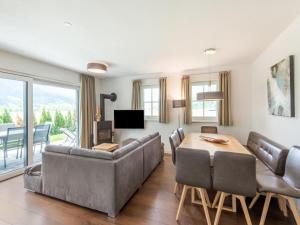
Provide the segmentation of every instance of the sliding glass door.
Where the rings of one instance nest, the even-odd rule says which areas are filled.
[[[10,76],[0,73],[0,176],[18,170],[23,169],[27,164],[28,132],[28,81],[17,78],[19,77]]]
[[[70,146],[78,146],[79,108],[79,87],[60,84],[44,81],[37,81],[32,78],[28,78],[25,76],[2,72],[0,72],[0,181],[22,173],[27,165],[30,165],[41,161],[41,157],[46,145],[50,144]]]
[[[33,162],[36,163],[41,161],[41,154],[44,150],[45,146],[49,144],[72,146],[77,146],[78,140],[78,90],[77,88],[52,84],[53,83],[33,83],[33,122],[34,126],[33,137]]]

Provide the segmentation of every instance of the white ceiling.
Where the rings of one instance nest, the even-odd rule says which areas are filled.
[[[13,52],[80,72],[86,72],[86,64],[91,61],[98,60],[107,62],[110,66],[108,74],[116,76],[164,72],[178,72],[207,66],[208,62],[203,53],[204,48],[215,47],[219,51],[211,59],[210,65],[219,65],[249,63],[281,32],[300,14],[300,0],[294,0],[162,0],[37,0],[0,0],[0,48]],[[63,25],[66,20],[74,25],[68,28]]]

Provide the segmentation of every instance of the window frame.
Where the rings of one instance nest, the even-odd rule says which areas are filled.
[[[151,116],[146,116],[144,117],[146,121],[158,121],[159,119],[159,115],[155,116],[153,116],[153,103],[158,103],[158,111],[159,109],[159,86],[155,84],[149,85],[151,84],[144,84],[146,85],[142,85],[141,100],[141,107],[144,111],[144,104],[147,103],[151,103]],[[151,89],[151,100],[150,102],[148,101],[145,102],[144,99],[144,90],[146,89]],[[158,90],[158,98],[157,102],[155,101],[153,101],[153,92],[152,92],[154,88],[157,88]]]
[[[193,102],[202,102],[204,103],[206,101],[201,101],[193,100],[192,92],[193,86],[207,85],[208,84],[211,82],[211,84],[215,84],[216,85],[216,89],[219,90],[219,84],[218,80],[214,80],[216,79],[212,80],[208,80],[198,81],[191,82],[190,96],[191,104],[191,113],[193,113]],[[214,100],[217,102],[216,113],[216,117],[212,117],[206,116],[201,117],[193,116],[192,114],[192,122],[195,123],[203,122],[206,123],[218,123],[219,105],[217,100]],[[203,105],[203,115],[205,111],[205,105]]]
[[[76,146],[74,147],[78,147],[80,144],[80,131],[81,133],[80,126],[80,87],[78,86],[65,84],[52,82],[51,81],[34,79],[32,83],[32,112],[34,112],[34,108],[33,110],[34,104],[34,92],[33,94],[34,85],[41,85],[67,89],[74,90],[76,95],[76,106],[75,116],[77,121],[76,126],[76,142],[75,140]]]

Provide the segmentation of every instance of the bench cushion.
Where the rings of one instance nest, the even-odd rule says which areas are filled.
[[[277,175],[282,176],[283,176],[285,169],[285,165],[288,152],[287,148],[267,138],[262,135],[255,132],[250,132],[247,144],[247,148],[259,159],[273,172]]]

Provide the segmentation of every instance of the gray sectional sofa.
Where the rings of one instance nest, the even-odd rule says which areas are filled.
[[[50,145],[46,147],[42,157],[42,164],[27,168],[24,175],[24,184],[27,189],[36,192],[106,213],[111,217],[115,217],[126,203],[141,186],[160,162],[163,156],[163,147],[159,133],[154,133],[143,138],[135,140],[113,152],[95,151],[85,149]]]

